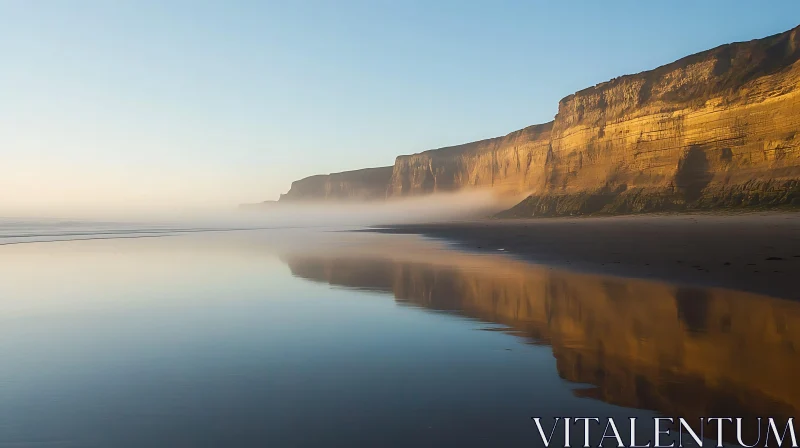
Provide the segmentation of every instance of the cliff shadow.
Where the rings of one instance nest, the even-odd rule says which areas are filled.
[[[679,192],[684,198],[687,203],[695,202],[702,196],[702,192],[709,184],[713,176],[711,172],[707,155],[705,150],[699,145],[692,145],[680,161],[675,176],[675,184]]]

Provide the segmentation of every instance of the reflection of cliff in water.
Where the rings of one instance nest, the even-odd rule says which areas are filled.
[[[682,288],[656,282],[620,279],[555,271],[505,258],[452,253],[451,257],[476,260],[475,264],[390,259],[381,257],[288,256],[284,258],[295,276],[340,286],[391,292],[398,301],[435,310],[452,310],[473,318],[507,325],[512,333],[551,345],[560,376],[570,381],[591,384],[590,388],[578,389],[575,393],[621,406],[654,410],[668,416],[692,418],[715,416],[796,417],[800,408],[800,387],[794,377],[800,370],[800,304],[726,290]]]

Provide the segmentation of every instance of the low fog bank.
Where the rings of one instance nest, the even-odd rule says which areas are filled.
[[[423,223],[477,219],[489,216],[512,205],[514,201],[504,200],[487,191],[445,193],[416,197],[383,201],[353,202],[334,201],[306,202],[278,202],[249,205],[236,210],[235,216],[227,216],[237,222],[253,224],[264,223],[286,226],[311,227],[326,226],[361,226]]]
[[[279,202],[249,205],[242,208],[241,212],[250,216],[244,219],[263,219],[276,220],[297,225],[378,225],[424,223],[473,219],[487,217],[516,203],[514,200],[502,199],[488,191],[474,191],[473,192],[445,193],[383,201],[353,202]]]
[[[424,223],[476,219],[489,216],[516,203],[518,198],[499,197],[488,191],[472,191],[474,192],[445,193],[401,199],[365,202],[271,202],[241,206],[205,208],[116,209],[75,210],[70,212],[50,213],[43,211],[0,217],[0,226],[23,228],[34,225],[51,224],[69,225],[84,222],[114,226],[138,226],[143,224],[187,228],[249,228],[272,227],[338,227]]]

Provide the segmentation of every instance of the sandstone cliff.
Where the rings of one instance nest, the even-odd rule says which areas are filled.
[[[393,170],[389,192],[393,196],[415,195],[477,187],[497,188],[500,193],[517,193],[527,191],[531,185],[546,182],[546,171],[553,122],[544,124],[531,126],[504,136],[456,146],[427,151],[421,153],[397,158]]]
[[[379,167],[321,175],[312,176],[293,182],[289,191],[280,197],[280,201],[307,200],[338,200],[357,199],[362,200],[385,199],[387,188],[392,172],[392,167]]]
[[[498,138],[398,157],[386,183],[362,183],[357,189],[304,178],[301,197],[396,197],[473,188],[491,188],[499,193],[528,194],[528,198],[501,216],[517,216],[631,212],[745,206],[800,205],[800,31],[800,27],[768,38],[720,46],[643,73],[623,76],[562,98],[554,122],[529,127]],[[290,191],[286,198],[298,196]]]
[[[800,62],[800,33],[797,28],[785,33],[755,41],[725,45],[640,74],[621,77],[582,91],[561,100],[553,128],[545,170],[547,176],[544,182],[530,184],[533,195],[506,214],[511,216],[603,212],[622,212],[746,205],[800,204]]]

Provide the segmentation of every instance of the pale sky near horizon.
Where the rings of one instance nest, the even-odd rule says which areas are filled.
[[[76,208],[159,205],[226,206],[277,198],[295,180],[309,175],[392,164],[396,156],[506,134],[522,127],[551,120],[562,96],[617,76],[654,68],[689,54],[727,43],[765,37],[800,25],[800,1],[453,1],[210,1],[0,0],[0,216]]]

